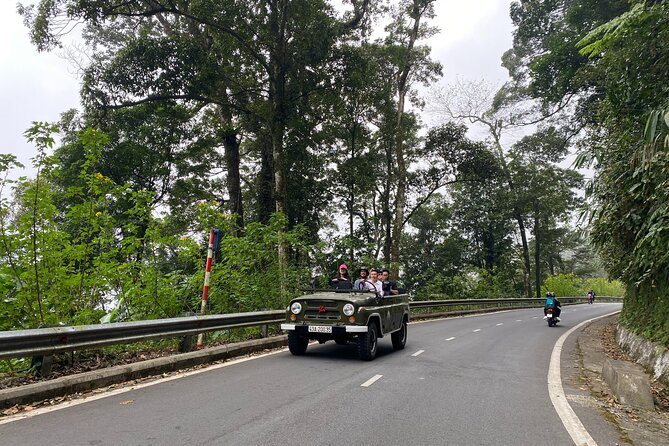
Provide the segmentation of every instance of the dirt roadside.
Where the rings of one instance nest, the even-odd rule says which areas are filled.
[[[602,416],[614,425],[620,436],[618,443],[637,446],[655,446],[669,444],[669,390],[655,380],[648,373],[655,406],[655,411],[644,411],[620,404],[611,390],[602,377],[602,369],[603,361],[607,358],[634,363],[632,359],[624,352],[616,342],[615,337],[618,315],[608,317],[594,321],[588,325],[578,334],[577,347],[579,351],[580,373],[579,380],[586,385],[595,401]]]

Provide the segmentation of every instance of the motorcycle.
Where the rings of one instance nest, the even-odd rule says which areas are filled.
[[[549,307],[546,311],[546,315],[544,319],[546,319],[549,327],[551,327],[556,326],[558,321],[557,317],[554,313],[554,309]]]
[[[588,300],[588,304],[593,304],[594,298],[595,297],[591,294],[588,294],[587,298]]]

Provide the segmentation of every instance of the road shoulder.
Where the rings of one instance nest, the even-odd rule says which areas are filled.
[[[623,444],[639,446],[654,446],[662,443],[662,438],[669,438],[669,405],[667,389],[651,379],[656,406],[654,411],[644,411],[620,404],[602,377],[602,368],[606,358],[634,363],[621,350],[615,340],[615,332],[618,319],[618,314],[594,321],[576,331],[565,344],[562,358],[563,380],[566,395],[575,411],[598,445]]]

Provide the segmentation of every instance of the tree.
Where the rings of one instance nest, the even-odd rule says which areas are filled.
[[[423,24],[422,20],[434,18],[434,0],[402,0],[388,28],[389,32],[388,41],[396,45],[398,50],[396,81],[397,103],[393,142],[396,167],[396,187],[394,203],[395,210],[392,227],[392,240],[390,248],[390,264],[391,274],[397,278],[399,270],[399,262],[401,238],[404,224],[407,190],[407,164],[405,158],[403,122],[406,96],[410,93],[411,77],[425,84],[434,80],[435,75],[440,74],[442,66],[429,60],[429,47],[416,47],[416,43],[419,39],[428,37],[433,34],[435,30]]]
[[[517,107],[512,104],[500,104],[496,102],[496,98],[490,85],[484,82],[473,82],[466,85],[459,84],[443,90],[433,99],[432,108],[438,113],[457,122],[467,122],[482,125],[492,140],[492,146],[509,191],[512,198],[515,193],[519,180],[513,176],[513,172],[509,169],[506,151],[502,143],[503,133],[509,130],[531,124],[528,117],[531,111]],[[524,285],[526,298],[532,296],[530,279],[531,275],[531,266],[525,221],[521,211],[512,201],[513,209],[513,214],[517,224],[522,246],[522,257],[524,265]]]
[[[224,146],[229,188],[228,198],[232,203],[232,209],[242,212],[238,172],[241,124],[255,131],[254,137],[262,139],[259,144],[264,172],[259,178],[272,181],[271,194],[265,184],[260,186],[260,205],[263,210],[268,196],[273,198],[276,212],[289,212],[287,192],[289,184],[286,136],[299,118],[298,105],[313,92],[324,87],[323,69],[334,43],[345,37],[362,22],[370,6],[369,1],[351,1],[352,9],[339,17],[326,1],[302,1],[272,0],[256,5],[239,2],[216,4],[186,1],[141,3],[104,0],[85,4],[73,1],[54,3],[45,0],[36,8],[20,8],[31,28],[31,36],[39,49],[49,49],[58,43],[59,21],[63,15],[69,20],[85,20],[91,43],[105,49],[87,71],[84,92],[88,104],[102,110],[156,102],[169,105],[181,104],[218,122],[211,133]]]
[[[534,268],[536,297],[541,298],[542,268],[542,254],[548,266],[553,270],[553,262],[558,256],[554,246],[563,232],[558,228],[558,224],[568,225],[572,211],[580,204],[574,191],[582,185],[582,175],[570,169],[559,168],[554,163],[562,161],[567,152],[566,138],[553,127],[548,127],[525,137],[515,144],[510,154],[509,168],[515,177],[523,181],[518,181],[514,192],[516,201],[515,208],[521,210],[526,219],[533,222],[535,262]]]
[[[644,144],[644,124],[649,123],[646,134],[650,136],[657,111],[666,108],[667,98],[664,75],[669,67],[665,56],[669,47],[667,2],[580,1],[563,4],[530,1],[516,2],[511,14],[517,27],[513,52],[521,58],[513,75],[523,74],[527,91],[550,105],[571,96],[576,99],[572,107],[570,127],[582,130],[578,144],[582,150],[578,165],[590,164],[596,170],[596,177],[588,189],[591,202],[592,239],[610,275],[622,279],[627,286],[626,302],[621,321],[645,336],[669,342],[669,328],[666,324],[669,307],[663,304],[661,296],[667,292],[660,278],[665,276],[667,269],[666,254],[662,248],[666,243],[667,213],[665,207],[665,155]],[[571,63],[559,63],[567,54]],[[547,32],[553,29],[560,31],[554,36]]]

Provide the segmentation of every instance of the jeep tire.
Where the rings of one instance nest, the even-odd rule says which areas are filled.
[[[374,359],[377,353],[378,339],[378,329],[375,322],[370,322],[368,326],[368,331],[365,333],[361,333],[358,337],[358,352],[360,359],[370,361]]]
[[[402,322],[401,328],[397,331],[392,333],[391,336],[392,345],[394,350],[399,350],[404,349],[406,343],[407,335],[407,321],[405,317]]]
[[[309,341],[307,337],[300,336],[294,331],[288,331],[288,341],[289,351],[294,355],[303,355],[306,351]]]

